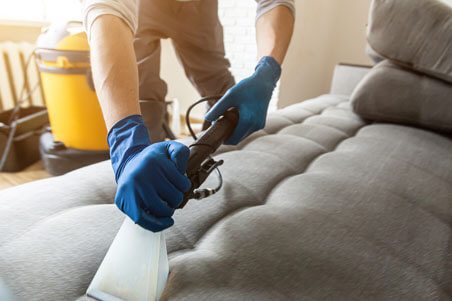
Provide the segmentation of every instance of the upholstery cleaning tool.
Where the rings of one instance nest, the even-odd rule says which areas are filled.
[[[132,220],[126,217],[120,229],[100,266],[87,291],[87,295],[96,299],[105,301],[134,300],[139,301],[158,300],[165,286],[167,277],[169,271],[165,239],[163,233],[154,233],[134,224]]]
[[[6,286],[0,278],[0,300],[5,301],[14,301],[16,300],[13,296],[11,292]]]
[[[87,295],[101,301],[153,301],[159,299],[164,289],[169,271],[165,239],[162,232],[154,233],[134,224],[127,216],[124,222],[87,290]],[[190,111],[195,105],[214,98],[210,97],[201,100],[192,105],[187,112],[187,125],[195,141],[190,147],[190,153],[187,171],[187,175],[192,184],[191,189],[184,196],[184,200],[179,208],[183,208],[190,199],[202,199],[215,193],[222,187],[222,180],[221,175],[217,167],[223,164],[223,160],[215,161],[211,156],[233,132],[240,116],[236,109],[230,109],[207,129],[198,139],[191,128],[189,120]],[[218,173],[220,182],[217,188],[199,188],[214,170]]]

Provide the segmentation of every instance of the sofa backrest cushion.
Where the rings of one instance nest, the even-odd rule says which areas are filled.
[[[373,50],[385,58],[393,60],[402,65],[407,66],[418,71],[447,81],[452,83],[452,0],[373,0],[370,13],[368,32],[368,43]]]
[[[388,122],[408,124],[446,132],[452,132],[452,85],[440,80],[429,77],[419,73],[414,73],[386,60],[374,67],[360,83],[353,93],[351,98],[354,111],[362,117],[366,119],[382,122]]]

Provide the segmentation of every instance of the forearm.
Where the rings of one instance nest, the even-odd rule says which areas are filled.
[[[265,56],[271,56],[281,65],[283,61],[290,43],[293,32],[294,24],[294,14],[285,6],[277,6],[261,16],[259,18],[256,23],[256,34],[258,54],[259,59]]]
[[[133,34],[129,26],[116,16],[110,15],[102,15],[95,20],[91,27],[91,36],[90,41],[92,71],[96,90],[102,110],[106,125],[108,130],[118,121],[130,115],[136,114],[140,114],[138,99],[138,73],[135,54],[133,47]]]

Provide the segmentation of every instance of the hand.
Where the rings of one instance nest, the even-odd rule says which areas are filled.
[[[262,58],[257,65],[253,75],[241,81],[229,90],[212,108],[206,115],[205,119],[212,122],[219,118],[229,108],[234,107],[239,110],[239,121],[235,130],[231,136],[225,142],[225,144],[237,144],[243,139],[252,133],[263,128],[265,124],[268,107],[274,89],[281,73],[281,68],[274,58],[266,56]]]
[[[140,115],[132,115],[116,123],[109,133],[108,140],[110,147],[111,159],[118,187],[115,199],[115,203],[121,211],[127,215],[136,223],[144,228],[154,232],[162,231],[174,224],[172,216],[183,200],[184,193],[189,190],[191,184],[188,178],[184,175],[186,170],[189,156],[189,148],[182,144],[174,141],[161,142],[151,145],[147,130]]]

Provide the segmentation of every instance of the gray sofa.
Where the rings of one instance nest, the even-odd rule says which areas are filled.
[[[369,113],[382,111],[373,105],[378,96],[374,92],[370,98],[364,91],[381,82],[373,77],[380,70],[341,66],[337,69],[331,94],[296,104],[270,114],[265,129],[255,133],[235,147],[222,147],[216,156],[226,161],[221,169],[225,180],[224,188],[217,194],[203,201],[192,201],[175,215],[175,225],[166,231],[171,273],[162,300],[452,300],[452,140],[450,132],[434,129],[424,124],[422,114],[411,114],[408,122],[385,121],[387,113],[376,117]],[[122,222],[123,216],[112,203],[115,191],[114,175],[107,161],[59,177],[35,182],[0,192],[0,277],[17,297],[23,300],[89,300],[84,293]],[[406,72],[452,85],[443,79],[448,76],[434,77],[413,68],[414,64],[402,64],[385,53],[385,60],[402,68]],[[418,5],[433,4],[436,0],[375,0],[373,13],[377,13],[375,5],[400,5],[409,1]],[[392,94],[387,92],[381,102],[398,102],[399,94],[396,89]],[[441,126],[443,119],[437,120],[434,114],[433,123]],[[430,110],[424,106],[414,106],[416,110]],[[214,186],[217,180],[213,177],[208,184]],[[452,112],[450,104],[442,109]],[[352,108],[359,112],[366,120],[355,113]],[[418,86],[414,80],[410,87]]]

